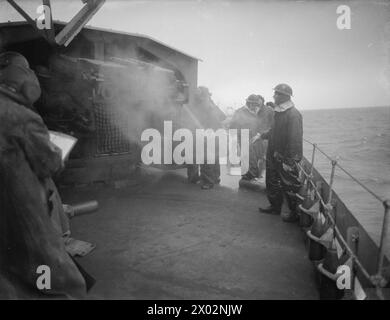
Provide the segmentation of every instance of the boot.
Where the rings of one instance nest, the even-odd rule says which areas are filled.
[[[271,206],[265,207],[266,208],[260,207],[258,208],[260,213],[262,213],[274,215],[280,215],[280,209],[279,211],[274,208],[274,207],[270,205]]]
[[[250,181],[254,179],[255,178],[251,173],[247,172],[246,174],[242,175],[242,179],[241,177],[242,180]]]
[[[209,183],[205,183],[201,185],[201,189],[204,190],[208,190],[213,188],[214,186],[213,184]]]
[[[282,217],[282,221],[289,223],[294,223],[298,221],[299,219],[299,218],[298,214],[294,212],[290,212],[289,214]]]

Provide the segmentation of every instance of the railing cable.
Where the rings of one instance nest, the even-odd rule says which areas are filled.
[[[324,210],[325,215],[329,218],[330,221],[333,226],[335,234],[336,234],[338,239],[341,241],[342,245],[349,255],[355,262],[358,267],[367,280],[374,286],[377,287],[377,283],[373,281],[371,276],[362,264],[357,256],[349,246],[347,242],[338,228],[334,219],[328,211],[329,210]],[[299,163],[298,166],[303,173],[308,179],[314,190],[321,204],[324,208],[328,207],[314,182],[310,179],[311,177],[304,169]]]
[[[384,202],[384,199],[382,198],[369,188],[351,174],[338,163],[335,165],[355,182],[359,185],[369,193],[375,198],[382,203]],[[335,160],[333,159],[322,150],[318,147],[318,145],[313,143],[310,141],[306,139],[302,139],[306,142],[313,146],[315,145],[315,149],[317,150],[327,158],[328,160],[333,161]]]
[[[336,160],[333,159],[322,150],[317,145],[306,139],[302,140],[313,146],[312,159],[310,166],[310,174],[306,172],[302,165],[298,164],[299,169],[306,177],[312,186],[321,204],[324,208],[324,211],[333,226],[334,234],[340,240],[342,245],[356,265],[371,284],[376,288],[378,297],[383,300],[384,298],[382,289],[387,281],[383,276],[384,261],[385,253],[384,244],[387,238],[387,230],[389,218],[390,207],[390,203],[388,200],[384,200],[360,181],[353,176],[345,169],[338,164]],[[336,222],[331,213],[332,209],[332,204],[333,182],[336,166],[340,168],[345,174],[384,205],[385,211],[382,229],[377,266],[377,274],[373,276],[369,274],[347,242],[338,228]],[[313,180],[313,172],[315,153],[317,150],[327,158],[332,164],[332,171],[330,181],[328,199],[326,204]]]

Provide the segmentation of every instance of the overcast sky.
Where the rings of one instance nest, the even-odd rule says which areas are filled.
[[[244,104],[246,96],[252,93],[262,94],[268,100],[272,99],[272,89],[277,83],[284,82],[290,84],[294,91],[294,99],[299,109],[351,107],[390,105],[390,1],[187,1],[123,1],[107,0],[103,7],[89,23],[90,25],[149,35],[203,60],[199,65],[199,84],[208,86],[213,94],[213,99],[225,109],[230,106],[236,108]],[[68,21],[82,6],[81,1],[52,1],[54,19]],[[338,30],[336,23],[338,16],[335,9],[342,4],[348,4],[352,12],[352,30]],[[0,21],[22,19],[3,1],[0,5]],[[37,16],[34,10],[39,1],[16,1],[27,8],[33,17]]]

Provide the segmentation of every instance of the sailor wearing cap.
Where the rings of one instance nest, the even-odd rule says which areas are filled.
[[[249,136],[250,140],[249,151],[249,169],[242,177],[243,180],[252,180],[261,177],[262,169],[262,163],[266,150],[266,146],[263,140],[259,139],[261,133],[263,133],[269,130],[272,124],[273,114],[272,108],[264,105],[264,99],[261,95],[251,94],[246,100],[246,105],[239,109],[235,112],[229,125],[230,129],[249,129]],[[238,138],[242,137],[239,133]],[[239,141],[240,147],[241,145],[241,141]]]

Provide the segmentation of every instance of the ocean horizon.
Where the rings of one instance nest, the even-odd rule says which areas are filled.
[[[383,199],[390,199],[390,106],[371,107],[330,109],[310,109],[302,110],[304,129],[304,138],[314,143],[351,174]],[[381,231],[384,211],[383,204],[356,183],[340,170],[336,169],[334,185],[335,191],[350,210],[375,241],[378,241]],[[330,161],[318,152],[316,154],[315,166],[328,182],[329,181],[331,166]],[[307,159],[311,160],[312,146],[304,141],[304,154]]]

